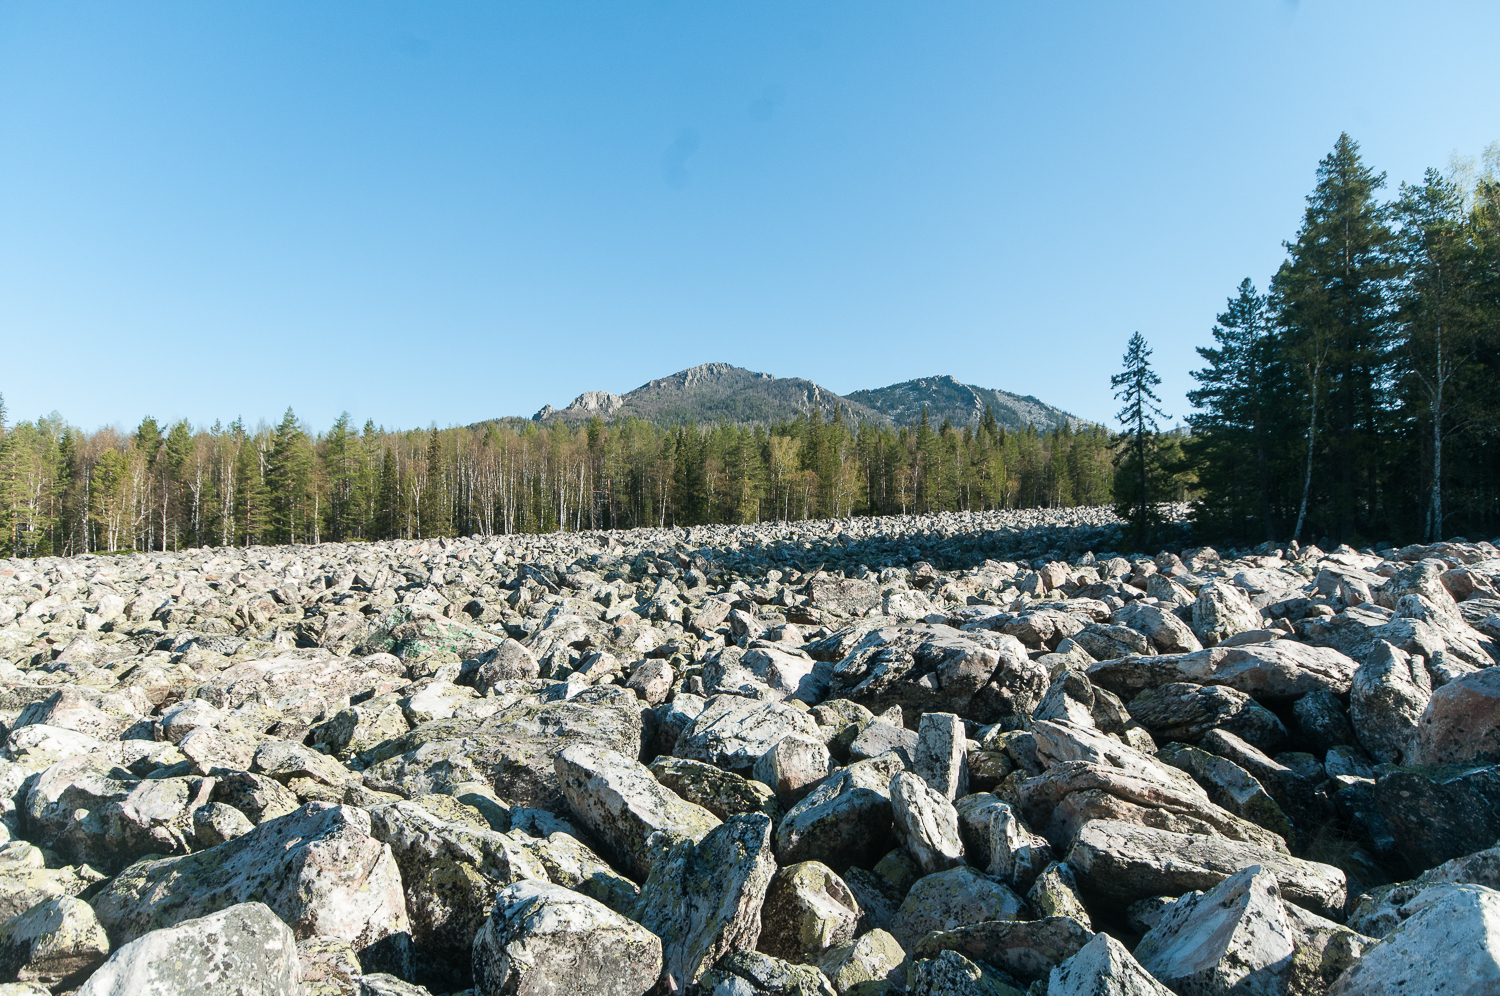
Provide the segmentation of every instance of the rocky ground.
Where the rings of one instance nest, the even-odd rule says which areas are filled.
[[[778,996],[1205,994],[1418,994],[1500,992],[1500,593],[1500,549],[1468,540],[1395,550],[1182,550],[1124,557],[1108,511],[1075,510],[522,537],[221,550],[0,563],[0,993],[524,994]]]

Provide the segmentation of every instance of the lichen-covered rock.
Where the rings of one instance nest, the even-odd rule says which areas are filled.
[[[1295,837],[1291,822],[1273,798],[1254,777],[1230,760],[1187,745],[1178,744],[1165,747],[1157,755],[1161,760],[1190,774],[1205,790],[1215,804],[1280,836],[1290,844]]]
[[[677,991],[696,983],[724,953],[755,949],[761,932],[761,908],[777,865],[771,851],[771,821],[762,814],[734,816],[695,843],[687,839],[677,843],[656,860],[643,886],[638,921],[663,940],[663,969],[668,986]]]
[[[815,967],[795,964],[757,951],[742,950],[728,953],[702,978],[701,991],[719,996],[835,996],[835,991],[824,974]]]
[[[1130,701],[1127,707],[1132,718],[1145,727],[1160,742],[1174,741],[1195,744],[1211,729],[1227,729],[1264,750],[1273,750],[1287,737],[1287,731],[1275,714],[1261,706],[1246,693],[1225,685],[1201,685],[1185,682],[1173,682],[1144,690]]]
[[[1480,767],[1445,766],[1425,768],[1400,768],[1381,772],[1376,779],[1373,801],[1400,844],[1400,854],[1415,873],[1473,852],[1477,846],[1500,839],[1500,765]]]
[[[784,864],[817,859],[840,872],[851,865],[870,866],[890,849],[895,839],[889,787],[892,777],[905,767],[894,754],[852,764],[827,779],[786,813],[776,831],[776,856]]]
[[[269,996],[302,996],[297,944],[292,929],[262,903],[240,903],[202,917],[180,921],[173,926],[152,930],[116,950],[78,991],[78,996],[136,996],[147,993],[191,993],[203,996],[237,996],[252,992]]]
[[[417,977],[441,989],[459,988],[467,983],[468,956],[474,937],[488,915],[501,888],[522,880],[550,880],[545,868],[525,846],[505,834],[438,817],[414,802],[403,801],[372,807],[369,811],[372,836],[389,847],[400,872],[414,950]]]
[[[551,883],[523,880],[498,892],[494,909],[473,941],[472,972],[477,996],[508,996],[519,993],[545,993],[560,996],[640,996],[656,983],[662,968],[662,943],[655,934],[592,899]]]
[[[1012,807],[1004,803],[998,803],[991,808],[988,832],[988,873],[1021,892],[1028,890],[1036,878],[1052,859],[1052,850],[1047,840],[1031,832],[1022,822]]]
[[[1035,879],[1025,898],[1035,914],[1040,917],[1068,917],[1078,922],[1086,928],[1092,930],[1092,920],[1079,894],[1076,879],[1070,866],[1065,862],[1053,861]]]
[[[1271,643],[1232,647],[1214,647],[1194,653],[1125,658],[1103,661],[1088,668],[1090,680],[1127,700],[1148,688],[1175,682],[1231,686],[1262,701],[1287,701],[1320,689],[1339,695],[1347,694],[1358,663],[1333,648],[1310,646],[1287,639]]]
[[[974,961],[990,965],[1025,984],[1045,979],[1058,964],[1078,953],[1093,936],[1093,932],[1077,921],[1067,917],[1050,917],[1038,920],[1003,920],[985,921],[931,934],[918,941],[912,953],[915,959],[933,958],[941,951],[955,951]]]
[[[1192,994],[1226,993],[1248,977],[1284,974],[1294,954],[1293,932],[1281,902],[1276,876],[1256,865],[1230,876],[1207,892],[1185,895],[1168,908],[1158,923],[1144,936],[1134,952],[1136,959],[1154,976],[1178,992]]]
[[[1354,729],[1361,745],[1373,759],[1382,763],[1401,763],[1408,758],[1420,719],[1428,704],[1431,694],[1430,680],[1421,661],[1382,641],[1354,674],[1350,696],[1350,711]]]
[[[302,983],[306,996],[361,996],[361,982],[362,968],[352,944],[340,939],[314,935],[298,939],[297,945]]]
[[[931,931],[948,931],[989,920],[1018,919],[1026,908],[1024,901],[1005,885],[966,866],[922,877],[913,886],[902,903],[890,930],[905,949],[910,950]]]
[[[909,972],[909,983],[907,991],[911,996],[1023,996],[1023,991],[992,971],[971,961],[954,951],[943,951],[934,958],[914,961]]]
[[[752,772],[755,779],[773,790],[778,799],[789,805],[801,799],[830,773],[833,765],[829,749],[822,740],[794,733],[775,744],[755,762]]]
[[[962,719],[955,714],[930,712],[922,715],[918,725],[918,740],[913,759],[915,773],[922,777],[936,791],[951,801],[968,794],[968,775],[966,759],[966,737]]]
[[[1417,996],[1421,994],[1476,994],[1500,991],[1500,892],[1478,885],[1432,885],[1407,903],[1408,916],[1398,928],[1346,970],[1328,991],[1330,996]]]
[[[1487,668],[1457,678],[1434,690],[1419,719],[1410,762],[1419,765],[1456,764],[1471,765],[1500,763],[1500,668]]]
[[[553,883],[571,889],[603,903],[611,909],[628,916],[633,914],[639,901],[639,888],[634,882],[618,873],[606,862],[569,832],[555,829],[544,837],[532,837],[519,830],[512,830],[511,837],[533,856]]]
[[[796,734],[821,742],[815,721],[806,713],[780,702],[762,701],[724,693],[713,697],[701,712],[678,737],[673,753],[677,757],[708,762],[735,772],[749,773],[759,758],[784,738]]]
[[[889,788],[896,835],[902,846],[926,875],[962,864],[964,850],[959,834],[958,815],[951,802],[932,788],[924,779],[908,772],[900,772],[892,778]]]
[[[1282,895],[1294,902],[1337,915],[1344,905],[1347,890],[1345,874],[1335,867],[1301,859],[1250,844],[1199,834],[1181,834],[1106,820],[1094,820],[1082,827],[1066,860],[1084,886],[1099,895],[1126,903],[1150,896],[1179,895],[1189,891],[1209,889],[1249,865],[1259,865],[1276,877]]]
[[[650,873],[658,853],[673,840],[698,841],[721,821],[706,809],[686,801],[659,783],[643,764],[614,751],[574,745],[559,753],[554,763],[570,811],[625,869],[644,880]]]
[[[840,995],[859,983],[884,981],[896,986],[905,986],[906,977],[904,966],[906,955],[894,937],[884,929],[874,929],[845,944],[826,952],[819,963],[822,970]]]
[[[1204,647],[1212,647],[1231,636],[1259,628],[1262,624],[1262,618],[1242,589],[1232,584],[1215,581],[1203,586],[1198,592],[1192,608],[1192,628]]]
[[[804,862],[779,869],[771,880],[761,911],[761,931],[757,948],[763,952],[795,963],[818,964],[829,950],[852,941],[861,918],[859,905],[846,883],[821,862]]]
[[[0,846],[0,915],[7,919],[21,914],[40,903],[57,898],[76,896],[107,877],[88,865],[67,866],[60,868],[47,868],[45,857],[41,849],[25,841],[9,841]]]
[[[90,972],[109,955],[109,940],[91,907],[81,900],[70,897],[61,897],[43,902],[0,924],[0,979],[55,985]]]
[[[687,801],[706,809],[721,820],[737,815],[760,812],[777,821],[782,813],[774,790],[763,782],[749,779],[707,763],[670,757],[656,757],[649,766],[651,773],[661,784]]]
[[[1103,932],[1097,934],[1070,959],[1053,969],[1049,976],[1046,993],[1050,996],[1173,996],[1172,990],[1166,988],[1141,966],[1120,942]]]
[[[236,903],[262,902],[300,933],[344,938],[363,952],[388,938],[409,932],[400,875],[389,847],[372,837],[370,818],[362,809],[310,802],[294,813],[262,824],[253,831],[217,847],[181,857],[136,862],[115,878],[93,901],[95,911],[114,943],[123,944],[154,930]]]

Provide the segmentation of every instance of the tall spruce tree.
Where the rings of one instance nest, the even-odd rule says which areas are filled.
[[[1152,352],[1142,334],[1137,330],[1128,342],[1127,350],[1122,359],[1122,372],[1110,378],[1115,397],[1123,403],[1116,417],[1125,429],[1118,455],[1115,485],[1115,506],[1117,514],[1129,524],[1133,540],[1138,548],[1144,548],[1163,519],[1159,504],[1165,499],[1164,471],[1157,453],[1156,438],[1160,428],[1157,418],[1169,418],[1160,408],[1160,400],[1153,390],[1162,382],[1149,363]]]

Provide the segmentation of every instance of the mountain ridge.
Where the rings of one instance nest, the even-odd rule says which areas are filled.
[[[815,409],[827,420],[840,408],[846,420],[884,427],[915,425],[925,404],[930,424],[937,426],[946,420],[956,427],[978,425],[987,404],[1003,427],[1020,430],[1031,424],[1044,431],[1066,422],[1075,427],[1089,423],[1036,398],[962,383],[950,375],[919,378],[886,387],[860,390],[842,396],[806,378],[778,376],[712,361],[657,378],[623,395],[601,390],[584,391],[562,410],[547,404],[529,419],[534,423],[579,425],[596,417],[612,420],[633,417],[664,427],[693,423],[767,424],[802,418]],[[523,417],[512,416],[492,421],[525,422]]]

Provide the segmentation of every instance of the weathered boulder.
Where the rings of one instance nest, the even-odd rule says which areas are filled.
[[[1029,661],[1023,645],[1011,635],[962,633],[945,626],[918,626],[909,628],[875,630],[868,633],[832,670],[830,695],[855,701],[878,713],[895,704],[914,712],[952,712],[990,723],[1008,716],[1028,716],[1048,684],[1046,672]]]
[[[40,903],[57,898],[76,896],[107,877],[88,865],[67,866],[60,868],[47,868],[43,850],[27,842],[16,840],[0,844],[0,915],[8,919],[23,913]]]
[[[662,942],[655,934],[592,899],[554,884],[529,880],[515,883],[498,892],[494,909],[473,941],[472,966],[475,993],[481,996],[507,996],[519,993],[546,993],[561,996],[639,996],[654,986],[662,970]]]
[[[366,787],[410,797],[441,792],[468,781],[486,782],[512,804],[546,810],[558,809],[564,802],[553,762],[557,754],[570,745],[579,744],[617,751],[629,757],[637,757],[641,748],[642,724],[639,711],[611,703],[573,700],[540,702],[523,699],[482,720],[458,717],[428,723],[370,751],[364,757]]]
[[[1463,675],[1435,690],[1420,716],[1413,744],[1411,763],[1419,765],[1455,764],[1471,765],[1500,763],[1500,666]]]
[[[1335,915],[1342,911],[1347,891],[1345,874],[1337,868],[1242,842],[1195,834],[1182,834],[1098,819],[1082,827],[1066,860],[1086,890],[1112,900],[1130,902],[1151,896],[1180,895],[1188,891],[1209,889],[1249,865],[1260,865],[1276,877],[1283,896],[1294,902]]]
[[[661,849],[676,839],[698,841],[721,821],[706,809],[684,800],[659,783],[645,766],[615,751],[573,745],[559,753],[554,763],[570,811],[623,867],[640,879],[645,879]]]
[[[1132,603],[1116,611],[1109,619],[1112,623],[1129,627],[1146,635],[1162,654],[1187,654],[1202,650],[1203,646],[1190,627],[1174,614],[1154,605]]]
[[[761,908],[776,867],[771,848],[771,821],[762,814],[735,816],[697,841],[682,840],[654,862],[649,878],[643,883],[638,921],[662,940],[664,980],[674,992],[697,983],[720,957],[732,951],[754,951],[761,932]]]
[[[1033,912],[1040,917],[1066,917],[1072,919],[1092,930],[1092,920],[1079,893],[1076,879],[1070,866],[1065,862],[1050,862],[1037,877],[1026,895],[1026,899]]]
[[[1242,589],[1232,584],[1216,581],[1203,586],[1199,591],[1192,607],[1192,630],[1205,647],[1213,647],[1230,636],[1260,628],[1263,619]]]
[[[1003,920],[985,921],[927,935],[917,943],[911,955],[919,959],[933,958],[943,951],[954,951],[974,961],[990,965],[1025,984],[1046,979],[1059,964],[1077,954],[1093,937],[1092,931],[1069,917],[1049,917],[1038,920]]]
[[[788,811],[775,831],[776,856],[784,865],[809,860],[819,860],[840,872],[851,865],[870,866],[891,848],[895,837],[889,785],[893,776],[904,769],[900,759],[891,754],[856,763],[832,775]]]
[[[1169,907],[1159,921],[1143,938],[1133,953],[1140,964],[1158,979],[1180,993],[1226,993],[1245,980],[1255,981],[1286,972],[1294,953],[1293,932],[1284,909],[1275,875],[1259,866],[1249,866],[1205,892],[1185,895]]]
[[[998,802],[991,808],[988,830],[988,874],[1021,892],[1028,890],[1041,872],[1051,862],[1052,852],[1047,840],[1031,832],[1008,804]]]
[[[743,813],[763,813],[775,820],[780,817],[781,810],[772,787],[760,781],[752,780],[704,762],[668,757],[656,757],[649,766],[652,775],[664,786],[688,802],[703,807],[721,820]]]
[[[1049,977],[1047,990],[1048,996],[1172,996],[1172,992],[1145,970],[1119,941],[1104,933],[1098,933],[1071,958],[1052,970]]]
[[[299,996],[303,993],[296,940],[291,928],[263,903],[245,902],[202,916],[150,931],[115,951],[78,991],[78,996],[136,996],[147,993],[192,993],[207,996],[238,996],[251,992],[273,996]]]
[[[842,994],[860,983],[873,982],[886,982],[898,986],[905,986],[906,976],[903,966],[907,956],[894,937],[885,930],[876,928],[860,936],[853,941],[826,952],[820,962],[820,967],[835,989]]]
[[[89,904],[73,897],[60,897],[43,902],[0,924],[0,980],[44,983],[54,985],[85,975],[103,962],[110,952],[108,938]]]
[[[1100,662],[1088,668],[1090,680],[1129,701],[1143,690],[1175,682],[1231,686],[1264,702],[1290,700],[1321,689],[1340,695],[1347,694],[1357,663],[1333,648],[1310,646],[1287,639],[1271,643],[1232,647],[1216,647],[1194,653],[1125,658]]]
[[[1350,692],[1350,710],[1353,727],[1361,745],[1374,760],[1384,763],[1401,763],[1409,754],[1419,720],[1431,696],[1430,681],[1420,658],[1416,658],[1382,641],[1355,673]]]
[[[1005,885],[967,866],[925,876],[915,883],[900,906],[890,931],[908,952],[931,931],[948,931],[985,921],[1019,919],[1026,908],[1024,901]]]
[[[1328,991],[1330,996],[1416,996],[1420,994],[1476,994],[1500,991],[1500,892],[1478,885],[1440,885],[1429,887],[1405,905],[1409,915],[1398,928],[1345,971]]]
[[[954,951],[943,951],[934,958],[914,961],[909,974],[910,983],[907,992],[912,996],[1022,996],[1022,991],[992,970],[971,961]]]
[[[778,799],[790,804],[800,800],[830,773],[833,766],[830,752],[823,740],[793,733],[773,746],[755,762],[752,772],[757,781],[772,789]]]
[[[968,794],[968,775],[966,759],[966,737],[962,718],[952,713],[927,712],[921,716],[918,726],[918,742],[913,755],[914,771],[926,781],[930,787],[951,801]]]
[[[760,951],[794,963],[820,964],[831,949],[852,943],[861,917],[859,905],[850,889],[830,868],[819,862],[803,862],[777,870],[770,883],[761,910],[761,931],[757,947]]]
[[[538,678],[540,674],[540,665],[529,649],[513,639],[506,639],[498,646],[485,651],[477,659],[479,665],[473,676],[473,686],[483,695],[488,695],[503,682]]]
[[[781,702],[762,701],[724,693],[714,697],[678,737],[673,752],[676,757],[707,762],[736,772],[749,773],[758,759],[787,736],[799,735],[821,742],[816,723],[808,714]]]
[[[547,870],[525,846],[506,835],[465,822],[443,819],[415,802],[401,801],[369,808],[372,837],[389,847],[400,873],[419,977],[447,990],[467,984],[468,956],[475,935],[493,906],[499,890],[520,880],[549,880]]]
[[[1500,839],[1500,766],[1465,768],[1460,765],[1424,768],[1399,768],[1380,773],[1373,792],[1376,806],[1400,844],[1400,854],[1416,872],[1473,852],[1478,845]]]
[[[1252,775],[1229,759],[1187,745],[1175,744],[1163,748],[1157,755],[1160,759],[1190,774],[1205,790],[1215,804],[1276,834],[1291,844],[1295,836],[1292,823],[1273,798]]]
[[[703,978],[699,991],[720,996],[835,996],[835,990],[821,971],[811,966],[799,965],[756,951],[738,949],[723,956]]]
[[[1132,718],[1145,727],[1160,742],[1174,741],[1195,744],[1211,729],[1228,729],[1263,750],[1274,750],[1286,737],[1286,729],[1276,715],[1260,705],[1246,693],[1225,685],[1201,685],[1185,682],[1173,682],[1144,690],[1130,701],[1127,707]]]
[[[933,789],[919,776],[901,771],[892,778],[889,790],[896,834],[902,846],[927,875],[960,864],[963,860],[963,846],[960,839],[957,813],[951,802]]]
[[[389,847],[373,838],[369,814],[357,808],[313,802],[286,816],[265,822],[251,832],[209,850],[179,857],[136,862],[115,878],[93,900],[94,910],[115,944],[123,944],[151,932],[235,903],[262,902],[301,934],[318,934],[345,939],[362,952],[391,937],[410,931],[399,872]]]

